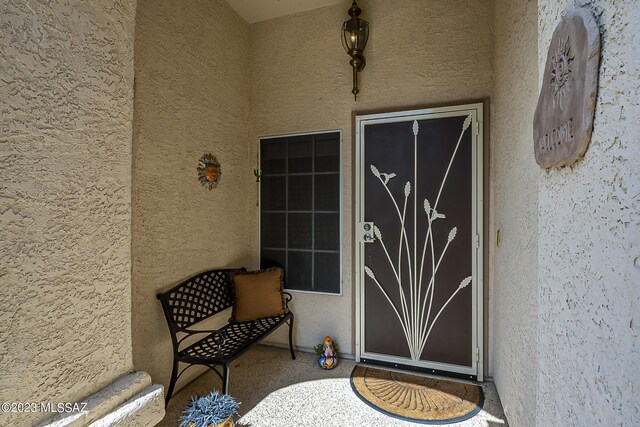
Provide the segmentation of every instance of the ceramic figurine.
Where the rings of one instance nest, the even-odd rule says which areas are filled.
[[[322,345],[322,350],[318,362],[322,369],[332,369],[336,366],[337,362],[337,357],[331,337],[326,336]]]

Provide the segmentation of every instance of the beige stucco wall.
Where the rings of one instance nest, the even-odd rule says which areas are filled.
[[[640,401],[637,394],[640,381],[640,178],[640,106],[638,102],[640,98],[640,9],[636,0],[598,0],[585,3],[594,11],[601,34],[601,58],[598,94],[592,139],[584,159],[573,167],[539,172],[539,331],[537,349],[539,359],[538,380],[538,426],[595,425],[627,426],[640,425]],[[539,0],[539,72],[543,70],[552,33],[563,12],[574,3],[569,0],[559,1]]]
[[[0,184],[0,402],[77,402],[105,386],[132,368],[130,277],[131,150],[133,102],[133,42],[135,2],[96,0],[88,2],[2,1],[0,7]],[[19,414],[0,412],[0,425],[31,425],[52,415],[40,412]]]
[[[521,1],[499,0],[494,3],[494,56],[493,93],[491,119],[491,222],[489,235],[490,279],[489,309],[491,314],[490,333],[490,368],[509,421],[514,426],[535,426],[537,370],[536,345],[537,334],[538,226],[538,167],[533,157],[532,142],[532,120],[537,100],[538,84],[537,61],[537,1]],[[496,240],[499,229],[501,239],[499,246]]]
[[[460,100],[479,99],[490,95],[492,86],[491,61],[492,38],[491,34],[492,10],[481,2],[468,0],[442,1],[408,0],[400,2],[370,0],[359,3],[364,10],[363,17],[371,22],[370,40],[365,52],[367,67],[360,75],[360,93],[355,103],[351,91],[351,72],[348,55],[343,50],[340,39],[340,26],[347,17],[348,3],[323,8],[251,25],[251,158],[255,160],[259,136],[333,129],[343,130],[343,296],[330,296],[296,293],[292,305],[296,314],[296,345],[310,347],[320,342],[327,333],[336,339],[344,353],[354,353],[354,323],[352,269],[352,213],[353,205],[352,182],[352,112],[376,109],[389,109]],[[258,210],[254,208],[251,225],[254,238],[251,249],[257,263]],[[285,329],[274,334],[271,342],[286,343]],[[250,188],[250,194],[255,198],[255,190]]]
[[[133,156],[133,215],[132,219],[133,283],[133,338],[135,367],[150,373],[154,381],[168,385],[172,354],[170,337],[156,293],[169,287],[185,277],[208,268],[247,265],[252,253],[251,241],[256,237],[252,225],[255,203],[253,171],[248,159],[249,79],[249,26],[222,0],[158,1],[142,0],[138,2],[135,43],[135,74],[136,78]],[[198,161],[204,153],[212,153],[221,164],[222,175],[219,187],[208,192],[197,180]]]

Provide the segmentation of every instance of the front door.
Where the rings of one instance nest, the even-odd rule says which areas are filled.
[[[357,326],[356,353],[358,361],[386,364],[431,372],[450,372],[482,380],[482,103],[459,106],[356,116],[356,213],[355,217]]]

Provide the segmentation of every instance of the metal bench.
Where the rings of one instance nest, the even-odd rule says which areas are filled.
[[[156,295],[162,305],[170,332],[174,351],[172,374],[166,396],[165,405],[171,399],[177,379],[191,366],[202,365],[214,371],[222,379],[222,392],[227,394],[229,377],[229,364],[286,322],[289,326],[289,345],[292,359],[296,359],[292,344],[292,335],[294,316],[287,306],[293,297],[284,291],[286,314],[247,322],[229,323],[221,328],[213,330],[189,329],[195,325],[233,306],[233,285],[228,276],[229,272],[247,271],[243,269],[216,269],[203,272],[193,276],[167,291]],[[180,345],[187,339],[200,335],[205,336],[190,344]],[[180,362],[187,365],[178,373]],[[221,366],[221,373],[216,367]]]

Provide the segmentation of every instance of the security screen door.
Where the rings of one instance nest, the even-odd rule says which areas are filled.
[[[355,217],[356,251],[356,354],[359,361],[434,372],[447,372],[482,379],[482,103],[449,107],[356,116],[356,213]]]

